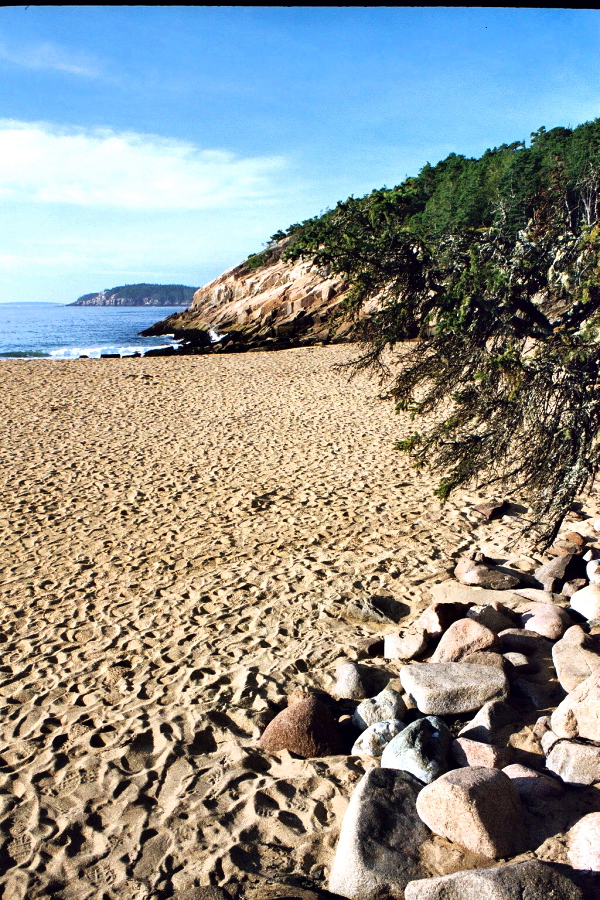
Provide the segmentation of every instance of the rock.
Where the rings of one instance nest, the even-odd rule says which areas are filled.
[[[426,664],[411,664],[403,667],[400,672],[400,678],[403,688],[414,700],[420,712],[430,715],[458,714],[477,710],[485,703],[491,700],[506,699],[509,689],[506,677],[502,671],[492,667],[461,663],[428,663]]]
[[[472,851],[497,859],[513,855],[520,850],[522,841],[523,813],[517,789],[502,771],[491,768],[462,768],[447,773],[425,787],[417,798],[417,811],[422,821],[435,833],[465,846]]]
[[[551,704],[551,699],[556,689],[556,685],[552,683],[548,683],[532,681],[520,677],[512,679],[511,688],[513,692],[521,701],[525,700],[535,708],[539,710],[548,708]]]
[[[343,752],[338,726],[326,706],[314,697],[310,697],[286,708],[273,719],[265,730],[260,740],[260,748],[272,752],[277,752],[285,749],[305,758],[320,757],[339,754]]]
[[[586,537],[575,531],[573,531],[564,535],[564,539],[582,547],[586,545],[587,541]]]
[[[429,589],[434,601],[442,603],[456,602],[468,607],[475,605],[483,605],[492,604],[497,601],[505,605],[522,602],[518,592],[513,591],[499,590],[486,590],[465,585],[451,579],[432,585]],[[456,618],[466,617],[466,608],[464,613]]]
[[[587,585],[587,578],[580,578],[564,582],[562,590],[561,595],[567,598],[571,598],[577,591],[583,588]]]
[[[502,657],[508,664],[509,662],[511,668],[508,674],[518,677],[525,674],[536,672],[538,668],[536,664],[528,659],[528,657],[521,653],[511,652],[502,655]]]
[[[574,869],[600,872],[600,812],[593,812],[580,819],[567,833],[568,857]]]
[[[557,602],[563,599],[561,594],[556,594],[550,591],[536,588],[523,588],[516,592],[519,598],[523,598],[534,602],[551,603]]]
[[[476,741],[491,744],[497,741],[497,733],[507,725],[519,721],[519,713],[503,700],[487,702],[479,711],[473,719],[460,730],[459,737],[464,737]]]
[[[538,802],[542,803],[556,798],[564,793],[564,787],[560,782],[526,766],[516,764],[512,764],[503,768],[503,772],[511,779],[524,803],[529,804]]]
[[[557,640],[562,637],[567,628],[573,624],[567,612],[558,607],[548,603],[532,603],[529,611],[521,616],[522,627],[527,630],[532,631],[551,640]]]
[[[415,627],[425,632],[429,638],[435,638],[439,637],[456,621],[464,617],[469,609],[469,603],[450,601],[448,602],[434,602],[419,616],[415,623]]]
[[[339,699],[344,699],[361,700],[370,696],[373,691],[373,680],[368,668],[352,662],[346,661],[339,665],[336,673],[337,679],[332,693]]]
[[[418,630],[413,628],[407,630],[402,636],[394,634],[385,635],[384,640],[384,650],[383,654],[385,659],[411,659],[419,657],[426,651],[428,644],[428,635],[422,630]]]
[[[552,865],[536,860],[528,860],[492,868],[461,871],[435,878],[412,881],[407,887],[405,894],[406,900],[583,900],[583,894],[570,878],[555,869]]]
[[[497,590],[508,590],[517,586],[521,580],[519,575],[501,571],[500,569],[493,568],[474,561],[464,556],[458,563],[454,570],[455,577],[463,584]]]
[[[560,740],[552,746],[546,761],[547,768],[556,774],[566,783],[591,785],[600,781],[600,747],[581,744],[572,741]]]
[[[547,553],[550,555],[558,556],[565,555],[582,555],[585,549],[580,545],[572,541],[564,539],[558,539],[548,548]]]
[[[502,653],[513,652],[521,653],[528,656],[538,653],[548,652],[550,648],[547,640],[536,632],[523,629],[507,629],[498,635],[500,642]]]
[[[505,665],[503,656],[497,652],[487,651],[476,651],[476,652],[468,654],[462,658],[461,662],[465,663],[488,666],[504,670]]]
[[[553,713],[551,717],[551,728],[560,738],[580,738],[600,743],[600,671],[597,671],[582,682],[568,694]]]
[[[381,760],[381,767],[407,771],[424,783],[430,783],[446,771],[448,754],[452,738],[451,732],[442,720],[432,716],[419,719],[409,725],[388,743],[383,752]]]
[[[351,900],[380,900],[384,897],[394,900],[403,900],[407,883],[425,874],[420,866],[419,849],[428,836],[428,830],[417,815],[415,803],[421,785],[407,773],[390,769],[374,768],[368,771],[354,790],[342,823],[339,839],[331,869],[329,890]]]
[[[570,599],[570,605],[573,610],[589,620],[600,618],[600,585],[596,584],[591,584],[573,593]]]
[[[473,506],[473,511],[478,513],[484,518],[488,520],[501,517],[508,508],[506,500],[491,500],[484,503]]]
[[[559,736],[554,733],[550,728],[541,735],[540,739],[540,743],[543,751],[546,756],[548,756],[553,746],[560,740]]]
[[[355,742],[351,751],[351,755],[368,755],[380,758],[387,744],[406,727],[404,723],[397,719],[390,719],[385,721],[379,721],[369,726],[360,736]]]
[[[564,635],[552,648],[552,656],[559,682],[566,692],[574,690],[583,681],[600,669],[600,641],[594,636],[587,635],[581,626],[575,625],[567,629]]]
[[[451,625],[442,637],[431,659],[431,663],[456,662],[466,655],[482,650],[494,650],[499,649],[499,642],[494,632],[468,617],[456,621]]]
[[[371,635],[362,638],[358,641],[356,647],[358,660],[383,656],[384,646],[384,639],[379,635]]]
[[[519,615],[498,601],[493,601],[492,603],[473,606],[466,614],[467,618],[472,619],[495,633],[514,627],[519,623]]]
[[[556,557],[548,562],[544,564],[535,571],[534,576],[544,589],[552,591],[555,581],[563,582],[576,578],[581,577],[585,574],[584,569],[584,564],[580,556],[567,553]]]
[[[363,701],[354,712],[352,719],[354,725],[363,730],[376,723],[392,719],[402,719],[406,713],[406,706],[400,693],[390,688],[386,688],[374,697]]]
[[[586,567],[586,576],[590,583],[595,584],[600,583],[600,560],[594,559],[587,562]]]
[[[386,612],[379,608],[373,600],[368,597],[364,597],[359,600],[351,600],[346,603],[343,612],[347,617],[357,621],[369,624],[384,625],[391,625],[393,621]]]
[[[459,737],[451,744],[451,755],[454,761],[460,766],[482,767],[502,769],[509,764],[512,758],[512,750],[508,747],[503,747],[470,739],[465,737]]]

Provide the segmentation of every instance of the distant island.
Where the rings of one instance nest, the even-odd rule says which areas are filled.
[[[137,284],[120,286],[94,293],[84,294],[68,306],[118,306],[135,307],[139,306],[170,307],[180,306],[187,307],[191,302],[196,288],[182,285]]]

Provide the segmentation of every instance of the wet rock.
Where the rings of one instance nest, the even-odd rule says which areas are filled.
[[[436,878],[412,881],[407,887],[405,895],[406,900],[543,900],[583,900],[583,894],[571,879],[547,863],[536,860],[525,861],[492,868],[458,872]]]
[[[565,691],[570,692],[595,672],[600,670],[600,642],[597,637],[587,635],[581,626],[575,625],[567,629],[567,630],[561,639],[552,647],[552,656],[559,682]]]
[[[428,636],[423,630],[412,628],[406,631],[402,636],[394,634],[385,635],[384,640],[384,648],[383,655],[385,659],[412,659],[420,657],[426,651],[428,644]]]
[[[381,762],[381,767],[406,771],[425,783],[429,783],[445,772],[448,767],[448,755],[452,738],[451,732],[441,719],[432,716],[419,719],[409,725],[388,743],[383,752]]]
[[[482,650],[499,650],[499,642],[494,632],[468,617],[456,621],[448,629],[442,637],[431,659],[431,663],[456,662],[466,655]]]
[[[573,593],[570,599],[570,605],[573,610],[585,618],[589,620],[600,618],[600,585],[596,584],[591,584]]]
[[[527,630],[532,631],[551,640],[556,640],[560,639],[568,627],[573,624],[567,612],[560,608],[549,603],[532,603],[529,611],[521,616],[522,627]]]
[[[383,636],[377,635],[371,635],[362,638],[358,641],[356,647],[358,660],[383,656],[384,644]]]
[[[600,743],[600,671],[593,674],[579,684],[558,706],[551,716],[551,728],[560,738],[580,738]]]
[[[285,749],[305,758],[329,756],[342,753],[342,744],[337,724],[326,706],[314,697],[309,697],[286,708],[273,719],[265,730],[260,740],[260,748],[272,752],[277,752]]]
[[[600,812],[594,812],[583,817],[567,832],[568,852],[568,857],[574,869],[600,872]]]
[[[508,682],[503,672],[492,667],[469,664],[460,663],[440,663],[412,664],[403,667],[400,672],[400,678],[403,688],[414,700],[420,712],[430,715],[458,714],[477,710],[490,700],[505,699],[508,695]]]
[[[495,633],[514,627],[520,623],[518,614],[503,604],[497,601],[493,601],[492,603],[473,606],[466,614],[467,618],[472,619]]]
[[[505,700],[487,702],[471,721],[464,726],[459,733],[459,737],[464,737],[476,741],[491,744],[498,740],[498,732],[507,725],[519,720],[519,714]]]
[[[526,804],[544,803],[549,800],[555,799],[564,793],[564,788],[561,782],[528,767],[517,764],[512,764],[503,768],[503,772],[509,777],[517,789],[522,801]]]
[[[523,629],[507,629],[498,635],[500,642],[502,653],[514,652],[523,654],[527,656],[533,655],[539,653],[549,652],[550,648],[548,641],[536,632]]]
[[[461,659],[461,662],[466,663],[488,666],[504,670],[505,666],[505,662],[503,656],[497,652],[489,651],[476,651],[476,652],[468,654]]]
[[[580,744],[573,741],[560,740],[554,744],[547,757],[546,764],[548,769],[556,774],[566,783],[589,785],[600,782],[600,748],[595,746]]]
[[[390,688],[386,688],[374,697],[363,701],[354,712],[352,719],[354,725],[363,730],[376,723],[392,719],[402,719],[406,713],[406,705],[400,693]]]
[[[366,666],[361,666],[355,663],[347,661],[342,663],[338,666],[336,674],[337,678],[333,691],[334,696],[340,699],[344,699],[361,700],[370,696],[373,692],[373,677],[369,670]]]
[[[460,768],[443,775],[423,789],[417,798],[417,811],[421,819],[433,832],[465,846],[472,851],[497,859],[514,855],[521,848],[523,833],[523,811],[517,790],[508,777],[502,771],[491,768]]]
[[[455,763],[460,766],[482,767],[502,769],[509,764],[513,756],[511,748],[499,746],[474,740],[464,737],[460,737],[453,741],[451,748],[451,756]]]
[[[428,830],[417,815],[415,803],[421,784],[407,773],[389,769],[375,768],[368,771],[354,790],[344,817],[329,880],[329,890],[351,900],[380,900],[384,897],[394,900],[403,900],[407,883],[423,875],[418,849],[428,836]]]
[[[419,617],[415,623],[416,628],[422,630],[430,638],[438,638],[455,622],[459,619],[464,618],[468,611],[469,607],[468,603],[452,601],[453,602],[433,602]]]
[[[521,579],[519,575],[503,571],[472,560],[467,557],[462,557],[453,571],[455,576],[462,584],[496,590],[509,590],[519,585]]]
[[[380,757],[388,744],[395,737],[406,727],[404,723],[396,718],[384,721],[379,721],[369,726],[360,736],[355,742],[351,751],[351,755],[368,755],[376,757]]]

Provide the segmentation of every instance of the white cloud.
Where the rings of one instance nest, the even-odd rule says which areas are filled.
[[[39,43],[29,47],[10,47],[4,42],[0,42],[0,60],[27,68],[39,70],[54,70],[92,78],[99,77],[101,73],[98,68],[83,54],[74,55],[49,42]]]
[[[229,151],[201,149],[191,143],[131,132],[116,133],[109,129],[88,130],[59,128],[45,123],[28,123],[0,119],[0,199],[93,207],[109,207],[137,210],[150,209],[216,209],[268,201],[281,194],[281,189],[275,187],[275,176],[287,165],[281,156],[239,158]]]

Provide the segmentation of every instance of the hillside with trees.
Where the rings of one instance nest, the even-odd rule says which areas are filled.
[[[125,306],[129,307],[146,306],[166,307],[187,306],[191,303],[196,288],[182,285],[169,285],[149,284],[126,285],[104,290],[100,292],[83,295],[69,306]]]

